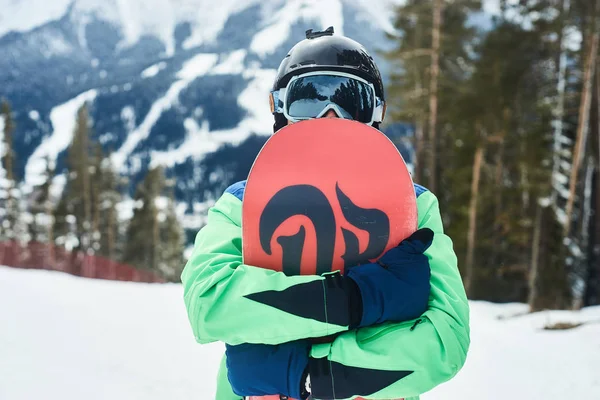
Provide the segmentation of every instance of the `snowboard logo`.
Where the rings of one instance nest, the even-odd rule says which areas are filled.
[[[336,183],[335,188],[336,198],[332,201],[316,186],[304,184],[288,186],[281,189],[268,201],[261,214],[259,224],[260,243],[263,251],[270,256],[273,252],[272,243],[279,227],[291,218],[301,216],[302,220],[296,219],[294,234],[288,235],[283,234],[277,235],[276,241],[281,246],[283,270],[289,275],[297,275],[301,273],[301,265],[305,252],[307,237],[306,226],[311,225],[314,231],[316,247],[310,245],[308,249],[316,253],[316,275],[331,272],[334,261],[335,249],[338,232],[342,233],[344,247],[343,258],[344,270],[380,257],[387,245],[390,235],[390,219],[383,210],[362,208],[353,202]],[[351,230],[343,227],[338,230],[334,208],[340,209],[346,223],[359,230],[368,233],[366,248],[361,253],[359,236]]]

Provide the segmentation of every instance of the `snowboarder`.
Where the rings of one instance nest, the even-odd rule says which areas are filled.
[[[238,182],[230,187],[209,211],[207,223],[197,235],[194,250],[182,274],[187,311],[196,340],[201,344],[219,341],[226,343],[226,351],[218,376],[216,400],[239,400],[245,397],[278,394],[298,399],[338,399],[377,394],[376,398],[414,398],[453,377],[463,367],[470,342],[468,305],[451,239],[444,233],[437,198],[429,190],[415,184],[418,212],[418,231],[388,252],[376,263],[357,266],[345,274],[335,274],[290,276],[242,263],[241,214],[245,182]],[[384,87],[378,68],[363,46],[350,38],[334,34],[333,27],[321,32],[307,31],[306,38],[293,47],[280,65],[271,94],[271,106],[275,121],[274,131],[303,119],[324,117],[353,119],[378,128],[385,115]],[[352,86],[375,96],[351,101],[352,96],[330,96],[337,90],[341,94]],[[310,90],[287,91],[293,82],[296,88],[310,86],[322,92],[316,98]],[[302,101],[326,97],[325,102]],[[337,317],[322,320],[323,313]],[[333,339],[324,342],[316,339],[328,336]],[[374,159],[359,162],[378,162]]]

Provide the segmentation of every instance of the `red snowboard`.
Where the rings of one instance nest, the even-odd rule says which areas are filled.
[[[340,119],[314,119],[292,124],[277,132],[267,141],[255,161],[248,178],[244,195],[242,213],[243,263],[283,272],[287,275],[318,274],[345,269],[376,260],[387,250],[397,245],[417,229],[416,195],[411,177],[404,161],[398,150],[383,133],[362,123]]]

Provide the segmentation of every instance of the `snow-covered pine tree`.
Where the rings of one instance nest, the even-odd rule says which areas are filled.
[[[593,104],[598,104],[598,82],[594,78],[597,74],[600,23],[600,2],[596,0],[561,0],[558,14],[559,28],[557,36],[559,40],[556,95],[554,103],[553,126],[552,190],[548,198],[541,201],[539,215],[544,215],[537,223],[542,243],[548,234],[556,237],[552,240],[539,246],[539,250],[534,249],[540,260],[534,260],[532,272],[532,289],[530,295],[530,307],[533,311],[557,306],[557,300],[561,298],[560,307],[579,307],[590,304],[594,296],[590,296],[597,284],[592,278],[596,267],[595,249],[599,249],[600,231],[600,220],[592,217],[593,210],[597,209],[596,188],[600,187],[598,171],[598,150],[595,144],[599,131],[598,122],[599,109],[594,109]],[[556,283],[562,286],[565,281],[568,290],[565,296]],[[552,216],[544,211],[546,207],[552,210]]]
[[[57,244],[65,245],[69,249],[79,250],[84,252],[93,251],[91,246],[92,234],[92,213],[90,173],[91,166],[90,159],[90,122],[87,104],[85,104],[77,111],[77,119],[72,141],[67,151],[67,181],[60,201],[55,212],[55,223]]]

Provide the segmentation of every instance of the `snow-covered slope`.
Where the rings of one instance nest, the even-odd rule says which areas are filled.
[[[238,12],[261,2],[257,0],[221,0],[217,8],[211,0],[56,0],[50,2],[43,0],[1,0],[0,4],[4,17],[0,16],[0,37],[9,31],[26,32],[61,18],[71,10],[81,30],[95,17],[119,27],[124,34],[122,45],[127,46],[133,45],[145,35],[159,37],[164,44],[168,55],[172,55],[175,50],[174,34],[178,24],[190,23],[191,34],[184,44],[184,48],[191,48],[215,40],[230,16]],[[286,37],[290,24],[302,18],[320,20],[322,26],[331,22],[338,26],[343,26],[342,7],[351,3],[347,0],[297,0],[284,2],[284,0],[272,0],[263,5],[263,21],[255,21],[264,28],[253,41],[256,46],[263,48]],[[392,29],[390,22],[386,16],[390,5],[401,1],[385,0],[369,1],[361,0],[356,2],[367,16],[365,20],[372,19],[384,29]],[[83,44],[86,39],[82,36]]]
[[[197,345],[192,336],[184,307],[181,285],[154,285],[87,280],[53,272],[0,268],[0,400],[143,399],[214,399],[216,370],[223,350],[222,344]],[[597,400],[600,392],[600,308],[596,307],[577,312],[548,312],[503,319],[497,317],[514,315],[526,310],[522,304],[497,305],[473,301],[471,305],[472,344],[466,365],[455,379],[422,396],[424,400],[447,399],[481,400],[530,399],[559,400],[567,399]],[[561,322],[588,322],[582,326],[568,331],[545,331],[541,329],[546,323]]]

